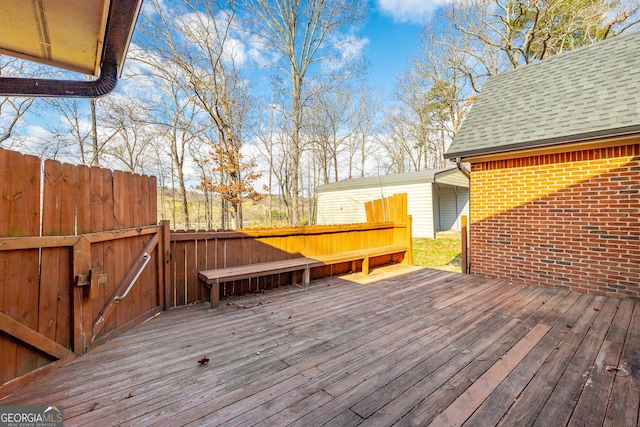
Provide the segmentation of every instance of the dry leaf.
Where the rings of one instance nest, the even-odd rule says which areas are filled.
[[[620,371],[620,368],[619,368],[615,366],[608,365],[605,369],[607,372],[616,371]]]
[[[205,355],[202,359],[198,360],[198,362],[200,365],[204,365],[208,363],[209,361],[209,360]]]

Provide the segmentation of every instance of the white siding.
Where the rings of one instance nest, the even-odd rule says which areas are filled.
[[[331,192],[326,192],[318,193],[317,198],[317,223],[320,225],[343,224],[366,222],[366,215],[364,207],[364,202],[381,197],[379,196],[371,195],[367,188],[359,190],[346,190]]]
[[[318,193],[317,210],[317,224],[341,224],[366,222],[366,215],[364,206],[365,202],[401,193],[408,193],[408,213],[413,217],[413,237],[434,237],[434,232],[431,183],[416,183],[393,186],[385,186],[382,190],[378,188],[363,188],[328,191]]]
[[[465,213],[468,215],[469,183],[468,175],[454,167],[449,169],[428,170],[376,177],[369,177],[335,182],[318,187],[317,196],[317,224],[334,224],[357,223],[366,221],[364,203],[396,194],[408,193],[408,213],[413,217],[413,236],[435,238],[435,229],[460,229],[461,215]],[[441,202],[437,197],[435,182],[439,183],[445,192]]]

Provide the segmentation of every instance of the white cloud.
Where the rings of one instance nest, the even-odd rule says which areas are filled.
[[[337,56],[325,59],[322,63],[322,67],[329,72],[339,69],[354,60],[363,57],[365,48],[369,43],[369,39],[346,34],[336,34],[328,38],[329,43],[336,52]]]
[[[344,43],[340,44],[338,47],[341,53],[343,60],[347,60],[359,57],[363,55],[363,51],[365,47],[369,44],[369,38],[360,38],[353,36],[346,36]]]
[[[378,7],[382,13],[389,15],[397,22],[409,22],[423,24],[429,19],[440,6],[450,3],[453,0],[377,0]]]

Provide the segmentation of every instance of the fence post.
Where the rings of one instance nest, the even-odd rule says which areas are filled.
[[[76,283],[73,284],[73,326],[74,352],[79,355],[85,354],[88,350],[90,344],[92,320],[92,305],[91,300],[87,297],[85,289],[77,284],[80,275],[88,275],[91,268],[91,244],[85,237],[81,237],[73,248],[73,272]]]
[[[461,242],[462,246],[461,259],[461,269],[462,273],[467,274],[469,273],[469,264],[468,241],[467,216],[463,215],[461,218],[462,227],[461,228]]]
[[[413,252],[412,237],[412,217],[411,215],[407,215],[405,214],[407,229],[407,239],[408,249],[406,257],[406,265],[412,266],[413,264],[413,255],[412,250]]]
[[[161,220],[159,226],[160,232],[160,244],[158,248],[158,256],[160,275],[161,278],[158,290],[161,301],[161,307],[166,311],[172,307],[173,300],[172,295],[171,258],[170,225],[170,220]]]

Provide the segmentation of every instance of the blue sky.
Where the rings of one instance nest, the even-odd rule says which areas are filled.
[[[382,90],[385,95],[391,95],[398,76],[408,68],[411,57],[419,54],[420,33],[436,12],[438,8],[451,0],[369,0],[369,13],[362,25],[353,35],[362,42],[362,48],[356,47],[353,51],[365,57],[369,64],[368,74],[366,78],[373,89]],[[259,85],[268,85],[270,72],[265,73],[263,69],[254,70],[250,73]],[[269,90],[259,86],[254,88],[257,93],[268,94]],[[245,50],[241,56],[247,57],[251,56]]]
[[[372,12],[363,30],[362,35],[367,37],[369,41],[365,48],[364,53],[370,63],[369,76],[370,85],[388,91],[392,90],[396,77],[407,68],[410,57],[418,54],[419,32],[423,26],[413,23],[403,23],[395,22],[390,16],[382,15],[378,12]]]
[[[420,33],[439,7],[451,0],[369,0],[369,15],[355,36],[364,39],[363,47],[359,54],[364,56],[370,65],[368,77],[369,85],[374,91],[379,91],[385,100],[390,100],[398,76],[407,69],[411,57],[419,53]],[[29,115],[22,124],[23,133],[31,137],[46,137],[46,133],[52,130],[50,124],[59,121],[51,115],[52,111],[41,111],[39,116]],[[138,83],[125,79],[119,83],[116,94],[130,91],[146,90]],[[128,60],[125,64],[125,72],[136,69],[135,61]],[[268,81],[268,75],[263,75],[257,80],[263,82]],[[256,92],[260,93],[265,88],[255,87]],[[164,0],[170,4],[173,0]]]
[[[375,0],[371,2],[370,13],[361,35],[369,40],[364,50],[364,54],[370,63],[370,85],[384,90],[388,92],[392,90],[397,76],[407,69],[411,57],[419,53],[420,32],[436,11],[439,6],[446,4],[447,0]]]

